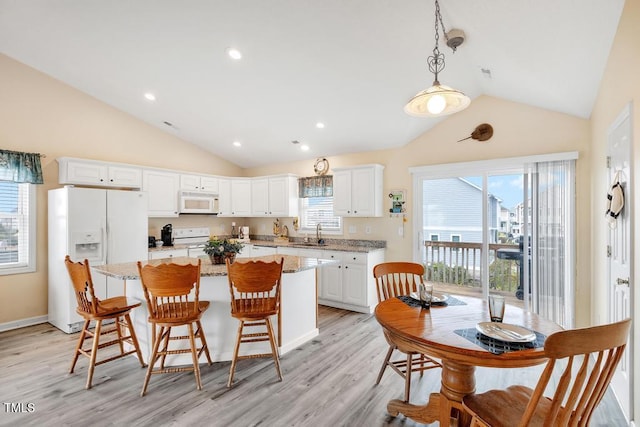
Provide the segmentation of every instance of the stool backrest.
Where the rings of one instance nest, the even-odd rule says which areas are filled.
[[[90,271],[89,261],[85,258],[83,262],[74,262],[71,260],[69,255],[66,255],[64,261],[71,279],[78,306],[76,310],[92,314],[97,314],[98,300],[95,295],[92,279]]]
[[[275,261],[271,262],[260,261],[238,262],[230,263],[228,259],[226,261],[231,299],[232,313],[239,308],[249,305],[253,307],[269,307],[273,308],[273,301],[275,298],[275,308],[279,309],[282,272],[284,259],[280,257],[280,262]],[[246,301],[242,304],[235,304],[240,300]]]
[[[200,282],[201,260],[197,259],[197,264],[186,264],[164,263],[156,265],[147,264],[143,266],[141,262],[137,263],[143,290],[151,319],[160,320],[180,319],[192,316],[195,310],[199,310],[199,294]]]

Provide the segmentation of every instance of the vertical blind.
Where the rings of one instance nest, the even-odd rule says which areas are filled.
[[[538,313],[566,328],[574,328],[575,312],[574,277],[573,270],[575,263],[575,233],[574,228],[575,206],[575,160],[563,160],[562,161],[540,162],[531,166],[533,199],[532,208],[533,215],[532,222],[532,278],[535,285],[532,291],[533,310]]]

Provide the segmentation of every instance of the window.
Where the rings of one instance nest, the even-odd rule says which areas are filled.
[[[437,234],[432,234],[431,233],[429,241],[430,240],[431,241],[439,241],[439,235]]]
[[[35,271],[35,192],[32,184],[0,181],[0,275],[22,273]]]
[[[331,233],[342,234],[342,218],[333,214],[333,197],[310,197],[301,199],[301,230],[309,232],[315,232],[317,224],[321,224],[322,231]]]

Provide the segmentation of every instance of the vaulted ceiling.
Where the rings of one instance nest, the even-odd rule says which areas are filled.
[[[429,0],[110,0],[0,0],[0,52],[13,58],[182,139],[193,143],[243,167],[403,146],[444,119],[416,118],[404,114],[403,107],[412,96],[433,84],[426,62],[434,46],[434,2]],[[589,118],[625,0],[440,0],[445,29],[463,29],[467,38],[454,54],[439,38],[447,62],[439,81],[464,92],[473,99],[483,94],[584,118]],[[240,60],[231,59],[226,52],[231,46],[243,53]],[[145,93],[155,94],[155,102],[144,98]]]

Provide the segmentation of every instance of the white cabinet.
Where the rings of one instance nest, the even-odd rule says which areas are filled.
[[[181,257],[188,257],[188,249],[185,248],[181,249],[164,250],[154,251],[149,251],[149,260],[168,258]]]
[[[219,178],[218,181],[219,192],[218,190],[219,216],[240,216],[247,217],[251,216],[251,180],[248,178]]]
[[[297,256],[307,256],[301,254],[298,248],[282,246],[278,246],[277,249],[277,254]]]
[[[251,216],[251,180],[247,178],[231,178],[231,193],[230,197],[231,201],[231,216],[240,216],[247,217]]]
[[[147,192],[149,205],[148,214],[149,217],[178,217],[178,194],[180,174],[157,170],[145,169],[143,172],[143,190]]]
[[[236,256],[236,258],[243,258],[252,257],[253,255],[252,256],[253,245],[245,243],[241,251]]]
[[[142,184],[142,169],[137,167],[88,160],[65,158],[59,158],[59,184],[71,184],[104,187],[133,188],[141,188]]]
[[[231,216],[231,179],[221,178],[218,180],[219,188],[219,194],[218,198],[219,202],[219,209],[218,216]]]
[[[215,194],[218,194],[219,190],[219,181],[217,177],[211,176],[194,175],[184,174],[180,174],[180,189],[188,191],[198,191],[207,192]]]
[[[319,272],[320,281],[319,304],[360,312],[371,313],[377,303],[377,296],[375,286],[375,280],[372,273],[374,266],[384,261],[384,250],[375,250],[367,253],[357,252],[323,251],[321,258],[336,260],[340,262],[320,267]]]
[[[276,247],[265,246],[253,245],[252,248],[252,256],[254,257],[270,255],[274,255],[278,252]]]
[[[275,176],[255,178],[251,179],[251,200],[252,216],[264,216],[293,217],[298,215],[297,177],[292,175],[286,175],[284,176]]]
[[[334,202],[334,214],[341,216],[374,217],[379,217],[383,215],[383,172],[384,166],[375,164],[377,165],[367,165],[350,168],[334,168],[333,182]]]

